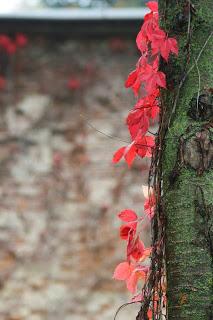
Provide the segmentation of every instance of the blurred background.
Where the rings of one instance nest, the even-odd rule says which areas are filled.
[[[145,4],[146,0],[11,0],[7,2],[5,0],[1,5],[1,10],[19,10],[29,8],[39,9],[40,8],[58,8],[62,7],[67,8],[86,8],[111,7],[109,6],[116,7],[140,7]]]
[[[0,105],[1,109],[0,128],[0,320],[111,320],[120,305],[131,300],[124,283],[112,280],[113,271],[116,265],[125,259],[125,243],[118,239],[120,222],[115,215],[122,209],[130,208],[143,215],[143,201],[142,186],[146,181],[149,163],[145,160],[136,162],[130,171],[123,162],[115,166],[111,164],[112,155],[120,147],[128,143],[129,139],[124,119],[134,103],[134,96],[124,88],[124,82],[129,72],[133,70],[138,56],[135,44],[135,37],[143,18],[144,10],[144,1],[46,0],[41,1],[31,0],[25,1],[12,0],[1,2],[0,13],[0,38],[6,34],[15,42],[18,34],[20,45],[15,52],[9,53],[0,45]],[[117,319],[127,320],[135,318],[139,305],[132,305],[122,310]],[[143,236],[146,245],[149,245],[149,228],[147,223]],[[87,10],[83,17],[75,10]],[[20,33],[28,38],[20,42]],[[103,11],[101,16],[96,14],[100,7]],[[104,10],[108,11],[107,20],[104,16]]]

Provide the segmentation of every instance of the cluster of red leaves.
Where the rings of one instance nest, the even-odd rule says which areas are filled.
[[[121,147],[113,156],[113,163],[117,163],[123,157],[130,168],[136,156],[143,158],[152,156],[152,152],[155,145],[154,137],[147,134],[150,126],[153,121],[157,120],[160,108],[159,96],[160,88],[166,89],[166,77],[164,73],[159,70],[159,62],[162,57],[167,63],[170,53],[178,55],[178,47],[176,39],[170,38],[159,26],[158,5],[156,1],[150,1],[146,4],[150,11],[144,18],[144,22],[136,38],[136,43],[141,55],[136,65],[135,70],[130,73],[125,83],[126,88],[131,88],[137,99],[136,104],[127,116],[126,123],[130,134],[131,140],[129,145]],[[127,250],[126,261],[119,264],[116,268],[114,274],[114,279],[126,281],[127,287],[129,291],[135,294],[133,301],[143,300],[142,294],[137,292],[137,285],[139,280],[147,281],[149,274],[149,265],[147,259],[150,256],[151,248],[146,248],[140,238],[139,224],[143,219],[138,217],[134,211],[128,209],[119,213],[118,216],[124,223],[120,228],[120,237],[127,242]],[[155,194],[151,191],[145,201],[144,206],[144,211],[149,220],[153,218],[155,211],[156,199]],[[152,320],[152,311],[156,307],[153,305],[148,311],[148,318]],[[158,298],[153,297],[152,301],[157,301]]]
[[[135,212],[129,209],[125,210],[120,212],[118,216],[124,223],[120,228],[120,238],[127,242],[126,261],[119,264],[116,268],[114,274],[114,278],[118,280],[125,280],[127,287],[130,292],[134,294],[136,293],[138,280],[146,280],[149,270],[149,266],[142,264],[149,256],[152,248],[145,248],[144,243],[140,240],[139,233],[139,226],[142,221],[142,218],[139,218]]]
[[[23,34],[19,33],[17,34],[16,34],[15,38],[12,38],[7,35],[3,34],[0,34],[0,53],[2,52],[8,54],[6,55],[11,56],[15,54],[19,48],[21,48],[25,47],[28,41],[27,37]],[[6,82],[6,80],[4,76],[2,75],[0,75],[0,90],[5,88]]]
[[[161,71],[159,71],[159,60],[161,55],[167,62],[170,53],[178,54],[178,48],[176,39],[172,38],[168,38],[167,34],[159,27],[158,18],[158,5],[156,1],[151,1],[146,4],[151,11],[151,12],[145,15],[143,24],[137,36],[136,42],[141,54],[136,66],[136,69],[130,73],[125,83],[126,88],[131,88],[137,98],[137,102],[127,117],[126,121],[132,141],[128,146],[122,147],[114,154],[113,161],[116,164],[123,156],[129,167],[131,165],[137,155],[142,158],[147,157],[151,157],[153,148],[155,144],[153,136],[147,135],[151,122],[157,119],[159,112],[159,88],[166,88],[166,79],[165,74]]]

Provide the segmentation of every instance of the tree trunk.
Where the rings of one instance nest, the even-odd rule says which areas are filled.
[[[162,110],[164,125],[162,159],[162,176],[163,186],[162,203],[166,218],[166,260],[168,291],[168,320],[208,320],[213,319],[212,308],[212,253],[213,191],[213,58],[213,0],[159,0],[159,6],[162,27],[171,36],[177,38],[179,45],[179,53],[178,58],[174,57],[168,63],[162,65],[162,70],[166,73],[168,90],[162,97]]]

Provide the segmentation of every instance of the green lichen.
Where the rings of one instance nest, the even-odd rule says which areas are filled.
[[[210,34],[213,18],[213,3],[209,0],[193,1],[195,11],[191,20],[192,35],[188,52],[185,46],[188,40],[187,27],[183,22],[182,30],[175,30],[174,22],[177,16],[183,12],[183,8],[189,2],[173,0],[169,1],[159,1],[160,10],[163,16],[161,25],[172,34],[176,33],[180,48],[179,56],[177,60],[172,59],[169,63],[171,69],[169,75],[173,74],[176,79],[181,76],[180,71],[188,70],[193,67],[180,90],[178,101],[165,137],[162,164],[163,194],[162,198],[166,216],[166,251],[168,286],[168,320],[176,319],[181,320],[210,320],[209,312],[212,300],[212,259],[205,235],[206,225],[196,206],[196,191],[198,187],[202,188],[206,205],[213,204],[213,170],[209,169],[199,176],[195,170],[189,166],[182,166],[175,181],[172,185],[169,178],[174,167],[178,161],[179,143],[179,138],[188,139],[208,123],[195,121],[187,115],[191,100],[200,90],[213,88],[213,67],[212,63],[213,39],[209,40],[197,64],[194,63]],[[174,101],[178,90],[177,87],[163,95],[163,102],[166,107],[167,117],[171,116]],[[164,69],[168,73],[168,66]],[[190,60],[187,66],[186,61]]]

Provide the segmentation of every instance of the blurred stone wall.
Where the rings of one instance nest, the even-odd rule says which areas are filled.
[[[90,40],[85,39],[56,41],[40,37],[29,38],[29,44],[12,59],[7,67],[7,89],[0,93],[1,116],[0,121],[0,207],[0,320],[112,320],[117,308],[130,299],[124,284],[112,280],[113,270],[117,263],[124,259],[125,251],[124,244],[119,240],[118,231],[120,223],[116,217],[117,212],[125,208],[132,208],[141,214],[143,206],[141,186],[147,178],[142,170],[147,168],[148,162],[139,160],[130,171],[124,163],[113,167],[111,160],[113,152],[129,139],[124,123],[124,119],[134,100],[132,94],[124,89],[123,83],[128,73],[134,67],[137,56],[134,42],[120,39]],[[118,318],[124,320],[133,319],[137,312],[138,306],[132,306],[123,310]],[[148,226],[144,233],[145,241],[148,231]]]

